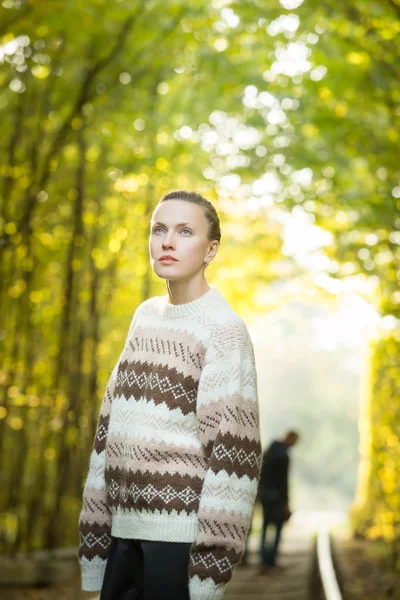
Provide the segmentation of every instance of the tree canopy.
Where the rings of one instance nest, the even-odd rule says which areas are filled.
[[[147,247],[148,225],[153,207],[163,193],[178,188],[196,189],[215,203],[222,221],[222,244],[211,273],[224,294],[243,315],[269,310],[264,290],[303,271],[283,245],[283,215],[298,214],[330,233],[318,285],[330,289],[337,279],[364,281],[367,296],[387,319],[394,345],[398,340],[400,231],[399,108],[399,53],[400,5],[397,0],[309,1],[296,0],[128,1],[97,0],[37,3],[33,0],[4,0],[0,23],[1,196],[0,229],[1,274],[0,301],[5,320],[0,330],[2,344],[0,435],[2,449],[0,482],[5,544],[8,549],[41,547],[74,542],[82,483],[96,423],[99,400],[133,310],[145,298],[163,292],[162,283],[151,273]],[[385,376],[376,380],[373,393],[386,416],[398,374],[398,351],[389,359],[380,347],[372,362],[375,374],[385,370]],[[388,462],[399,446],[397,425],[390,421],[385,450]],[[373,441],[376,424],[370,418],[367,459],[378,450]],[[59,522],[68,523],[66,537],[59,529]],[[375,472],[368,485],[379,483],[379,472]]]

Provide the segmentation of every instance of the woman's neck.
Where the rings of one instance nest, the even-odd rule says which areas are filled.
[[[167,280],[167,287],[169,303],[175,305],[185,304],[195,300],[210,290],[210,286],[204,278],[199,281],[193,281],[189,283],[186,281],[173,281]]]

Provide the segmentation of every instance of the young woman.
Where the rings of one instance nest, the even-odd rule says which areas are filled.
[[[152,214],[149,244],[151,265],[157,275],[166,280],[168,293],[145,300],[135,311],[123,351],[110,377],[102,404],[83,497],[83,505],[79,520],[80,542],[79,555],[82,573],[82,589],[89,591],[101,590],[101,600],[219,600],[241,557],[256,495],[261,459],[255,362],[252,343],[244,321],[230,306],[215,286],[208,286],[204,270],[216,256],[221,236],[219,218],[212,204],[195,192],[177,191],[164,195]]]

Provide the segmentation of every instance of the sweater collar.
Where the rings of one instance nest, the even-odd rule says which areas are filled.
[[[199,297],[191,302],[180,304],[170,304],[168,294],[160,297],[159,312],[160,315],[166,318],[183,318],[203,313],[212,312],[220,302],[222,297],[216,286],[210,285],[210,289]]]

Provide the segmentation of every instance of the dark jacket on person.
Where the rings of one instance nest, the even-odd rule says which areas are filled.
[[[263,453],[262,466],[259,482],[258,497],[263,506],[268,507],[273,511],[279,511],[288,504],[288,484],[289,456],[287,448],[281,441],[275,440],[270,445]]]

